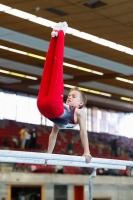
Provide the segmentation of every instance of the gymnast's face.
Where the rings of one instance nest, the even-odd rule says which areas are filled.
[[[78,108],[83,105],[83,101],[82,101],[80,92],[76,91],[77,90],[73,90],[69,93],[66,103],[68,105],[70,105]]]

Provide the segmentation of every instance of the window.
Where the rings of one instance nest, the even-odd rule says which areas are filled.
[[[29,118],[27,122],[29,123],[36,124],[41,124],[41,115],[37,107],[36,100],[37,102],[37,98],[33,96],[29,96],[29,103],[28,101],[29,105],[29,113],[28,111]]]
[[[125,134],[124,135],[130,138],[131,137],[133,137],[133,113],[126,113],[125,118],[125,126],[126,124],[125,129]]]
[[[54,200],[67,200],[68,199],[67,196],[67,185],[63,185],[59,184],[60,185],[54,185]]]
[[[0,119],[3,119],[4,115],[4,94],[1,90],[0,92]]]
[[[108,111],[103,109],[100,109],[100,113],[101,111],[100,116],[100,132],[104,133],[108,133]]]
[[[16,120],[22,122],[28,122],[29,120],[29,100],[28,95],[20,94],[18,92],[17,97],[17,113]]]
[[[87,108],[83,108],[85,109],[86,119],[86,130],[88,130],[88,122],[87,124],[88,120],[88,109]]]
[[[125,121],[125,115],[126,117],[125,113],[119,112],[118,115],[118,126],[117,124],[118,128],[118,135],[123,135],[124,137],[125,133],[125,126],[126,128]]]
[[[29,200],[39,200],[37,199],[41,200],[43,199],[42,190],[42,186],[31,186],[33,185],[29,186],[31,185],[27,186],[28,187],[21,185],[23,186],[19,185],[21,186],[11,186],[11,195],[10,199],[15,199],[24,200],[28,199]]]
[[[42,125],[46,125],[46,119],[42,114],[41,116],[41,123]]]
[[[109,133],[112,134],[118,134],[118,113],[114,111],[110,110],[109,113]]]
[[[88,108],[88,114],[87,125],[88,129],[87,130],[91,132],[92,130],[92,109],[90,108]]]
[[[45,117],[46,125],[47,126],[53,126],[53,122],[46,118]]]
[[[93,107],[92,110],[92,131],[95,132],[100,132],[100,120],[101,114],[100,110],[96,107]]]
[[[48,126],[53,126],[53,122],[52,122],[43,116],[42,116],[37,107],[36,100],[37,102],[37,97],[34,95],[27,95],[27,94],[10,92],[0,90],[0,120],[5,119],[15,120],[21,122],[29,123],[34,124],[40,124]],[[94,107],[90,108],[85,108],[86,118],[86,130],[96,132],[103,133],[107,133],[126,136],[127,137],[133,137],[132,131],[133,129],[133,113],[115,112],[117,111],[111,110],[101,109],[97,107]],[[76,130],[80,130],[80,128],[78,124],[75,128]]]
[[[16,120],[16,94],[12,93],[5,92],[4,95],[3,102],[4,108],[3,106],[4,111],[3,113],[3,117],[6,119]]]

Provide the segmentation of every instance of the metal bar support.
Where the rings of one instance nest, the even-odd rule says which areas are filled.
[[[131,168],[131,176],[133,176],[133,165]]]
[[[96,168],[93,168],[93,172],[92,173],[89,177],[89,200],[93,200],[92,194],[93,188],[93,178],[97,177],[96,176]]]

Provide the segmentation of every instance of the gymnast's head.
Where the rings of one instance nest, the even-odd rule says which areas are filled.
[[[75,88],[70,89],[70,91],[67,98],[66,104],[69,105],[76,107],[80,109],[84,107],[85,107],[85,106],[87,102],[87,98],[83,92],[77,87],[73,87]]]

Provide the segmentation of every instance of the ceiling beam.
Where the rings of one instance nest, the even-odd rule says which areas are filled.
[[[78,61],[81,63],[83,63],[95,66],[112,71],[126,75],[133,75],[133,67],[131,66],[120,63],[107,59],[100,57],[84,52],[74,49],[67,47],[65,47],[65,57],[70,59],[73,60]],[[49,43],[48,41],[44,40],[28,35],[24,34],[1,27],[0,28],[0,39],[17,44],[35,49],[39,50],[43,52],[47,52],[48,47]],[[89,49],[89,46],[88,47]]]

